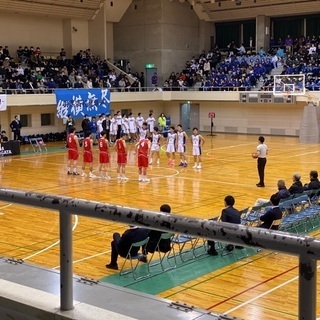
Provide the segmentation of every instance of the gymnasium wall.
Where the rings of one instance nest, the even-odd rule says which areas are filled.
[[[151,110],[156,118],[163,112],[171,118],[171,123],[176,125],[181,122],[180,115],[180,105],[189,102],[192,104],[199,104],[200,109],[199,120],[201,131],[210,131],[210,120],[208,117],[208,112],[215,112],[216,116],[214,120],[214,131],[219,132],[253,134],[265,134],[291,136],[299,136],[300,125],[302,118],[305,104],[304,97],[297,97],[297,102],[293,104],[283,104],[239,103],[239,92],[157,92],[125,93],[112,92],[111,95],[111,111],[131,111],[136,116],[140,111],[146,119]],[[23,128],[22,135],[45,133],[63,131],[65,127],[62,120],[55,117],[56,112],[55,99],[54,95],[14,95],[8,96],[8,110],[0,112],[0,121],[3,129],[9,130],[9,125],[15,114],[30,114],[32,121],[32,127]],[[52,113],[54,116],[54,124],[50,126],[41,126],[41,113]],[[81,118],[77,122],[77,128],[81,128]]]
[[[16,51],[20,45],[29,47],[32,46],[36,47],[39,46],[43,52],[59,52],[63,45],[63,24],[62,20],[47,17],[22,15],[8,12],[4,13],[0,13],[0,19],[1,41],[0,45],[4,46],[8,44],[11,55],[16,56]]]
[[[144,71],[145,64],[149,63],[154,64],[158,69],[158,73],[169,77],[170,74],[179,70],[183,70],[186,61],[191,59],[192,55],[198,55],[201,50],[210,50],[210,37],[213,32],[213,23],[201,23],[193,9],[191,11],[189,2],[183,3],[176,1],[164,1],[134,0],[120,21],[114,24],[114,55],[115,59],[130,59],[132,69],[136,71]],[[164,79],[161,78],[159,83],[163,83]]]

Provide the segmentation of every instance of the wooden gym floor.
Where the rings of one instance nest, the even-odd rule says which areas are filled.
[[[257,198],[269,198],[271,194],[277,191],[276,184],[278,179],[284,179],[289,187],[293,172],[301,172],[303,183],[308,183],[310,170],[319,170],[320,154],[320,146],[316,144],[300,144],[298,138],[290,137],[266,137],[269,153],[266,171],[266,188],[258,188],[254,185],[258,182],[256,160],[251,159],[251,153],[256,150],[258,136],[219,134],[213,137],[203,134],[206,141],[203,150],[203,168],[199,170],[192,169],[191,143],[187,150],[189,165],[186,169],[179,167],[178,157],[174,167],[167,165],[165,153],[161,153],[160,165],[153,166],[148,169],[149,183],[139,183],[133,145],[129,145],[129,160],[127,168],[127,175],[130,180],[126,182],[116,181],[116,171],[115,154],[112,147],[110,175],[114,178],[109,181],[66,175],[67,152],[62,143],[50,143],[48,152],[34,154],[28,146],[22,146],[24,153],[20,156],[0,158],[0,174],[2,188],[14,188],[87,199],[114,204],[153,210],[158,210],[161,204],[166,203],[170,204],[174,213],[201,218],[211,218],[220,214],[225,196],[231,193],[236,199],[236,208],[241,209],[253,205]],[[258,254],[229,265],[159,293],[161,297],[183,302],[215,312],[224,313],[247,319],[281,319],[286,320],[297,319],[297,268],[298,262],[296,257],[264,251]],[[59,245],[58,216],[56,212],[1,202],[0,207],[0,255],[6,257],[14,257],[49,268],[59,269]],[[117,272],[104,268],[110,259],[110,240],[114,231],[124,232],[126,226],[115,223],[74,216],[74,274],[99,279]],[[97,168],[98,150],[95,150],[95,171]],[[319,236],[317,230],[314,235]],[[82,163],[80,158],[79,169]]]

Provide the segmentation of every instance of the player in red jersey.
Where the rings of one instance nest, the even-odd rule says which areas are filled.
[[[98,143],[99,147],[99,160],[100,164],[99,169],[99,177],[101,178],[110,179],[110,177],[108,174],[108,170],[107,168],[109,164],[109,143],[107,139],[106,138],[106,131],[103,130],[100,134],[101,136],[99,139]],[[102,169],[104,169],[105,173],[105,175],[102,174]]]
[[[150,154],[151,144],[150,139],[146,138],[144,138],[139,141],[136,145],[136,149],[138,152],[138,163],[139,181],[142,182],[148,182],[151,180],[147,178],[148,158]]]
[[[86,177],[85,168],[87,163],[89,163],[89,167],[90,171],[89,176],[90,178],[94,178],[96,177],[93,173],[93,155],[92,151],[93,147],[93,141],[90,137],[90,131],[86,132],[85,133],[85,137],[83,141],[83,158],[82,175],[80,176],[85,177]]]
[[[127,181],[128,179],[125,175],[125,169],[127,162],[127,151],[126,142],[127,134],[125,133],[121,133],[120,138],[116,140],[117,163],[118,164],[117,171],[117,175],[118,175],[117,179],[120,180]]]
[[[80,147],[78,138],[75,134],[75,127],[70,127],[69,129],[69,133],[67,137],[68,156],[68,160],[67,165],[68,170],[67,174],[70,175],[80,175],[77,171],[77,162],[79,155],[79,151]],[[71,167],[73,167],[73,168],[71,172]]]

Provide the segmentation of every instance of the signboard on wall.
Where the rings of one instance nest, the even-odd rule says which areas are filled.
[[[110,113],[110,91],[107,89],[61,89],[55,90],[57,109],[57,118],[65,118],[69,115],[72,115],[73,118],[81,118],[85,115],[88,115],[90,117],[98,115],[103,113],[107,114]]]
[[[4,111],[7,110],[7,96],[3,94],[1,95],[0,96],[0,111]]]

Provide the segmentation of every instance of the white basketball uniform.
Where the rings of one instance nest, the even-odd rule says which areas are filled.
[[[144,119],[141,115],[139,118],[139,115],[136,119],[136,122],[138,130],[139,132],[142,128],[143,123],[144,121]]]
[[[200,137],[199,135],[192,135],[193,152],[192,153],[193,156],[197,156],[201,155]]]
[[[152,137],[151,151],[159,151],[160,149],[160,136],[161,138],[160,134],[154,134],[153,132]]]
[[[153,117],[148,117],[146,121],[148,125],[148,128],[150,132],[153,132],[154,128],[155,118]]]
[[[177,135],[178,142],[177,145],[177,152],[180,153],[185,153],[186,151],[186,145],[185,147],[186,142],[186,138],[184,132],[184,131],[179,132],[178,130]]]
[[[166,152],[171,153],[175,152],[176,151],[175,148],[175,143],[176,135],[177,134],[173,133],[168,132],[167,145]]]
[[[146,139],[147,137],[147,135],[148,129],[144,129],[143,128],[139,129],[139,140]]]
[[[134,117],[130,117],[128,118],[129,126],[129,132],[132,133],[136,133],[136,119]]]
[[[118,121],[114,118],[111,119],[110,130],[110,134],[112,135],[116,135],[117,133],[118,126],[117,122]]]
[[[129,132],[129,122],[127,118],[123,118],[122,121],[122,125],[121,125],[123,133],[124,133],[128,134]]]

